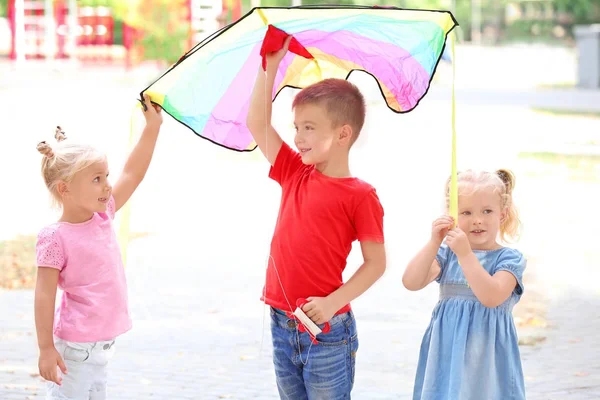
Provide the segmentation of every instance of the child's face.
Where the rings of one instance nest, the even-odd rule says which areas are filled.
[[[303,163],[308,165],[312,165],[324,163],[329,160],[331,150],[338,134],[339,129],[334,128],[325,108],[316,104],[304,104],[296,107],[294,111],[295,115],[294,121],[294,125],[296,129],[295,144],[301,154]]]
[[[106,212],[107,205],[111,195],[112,187],[108,180],[108,163],[105,161],[92,164],[75,175],[72,181],[67,184],[67,191],[63,197],[65,207],[76,207],[89,213],[100,212]]]
[[[458,226],[467,236],[472,249],[484,250],[496,247],[496,240],[502,220],[505,218],[505,211],[502,207],[500,195],[491,188],[485,188],[474,191],[469,190],[467,195],[459,195],[458,204]]]

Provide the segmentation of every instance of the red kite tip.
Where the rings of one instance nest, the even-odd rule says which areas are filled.
[[[266,54],[276,52],[283,48],[285,41],[289,35],[284,31],[270,24],[269,25],[261,47],[260,54],[262,58],[262,66],[263,70],[266,70]],[[315,58],[294,38],[292,38],[289,45],[289,51],[296,54],[309,59]]]

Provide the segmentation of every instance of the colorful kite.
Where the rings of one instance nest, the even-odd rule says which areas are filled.
[[[221,146],[238,151],[253,151],[256,146],[245,122],[255,78],[265,52],[280,49],[287,35],[293,35],[290,50],[281,63],[276,78],[272,99],[285,87],[302,88],[326,78],[347,78],[354,71],[364,71],[374,77],[389,108],[398,113],[405,113],[414,109],[427,92],[445,46],[447,36],[458,24],[450,12],[361,6],[302,6],[298,7],[261,7],[253,9],[239,20],[214,33],[187,53],[164,74],[141,93],[146,93],[169,114],[201,137]]]

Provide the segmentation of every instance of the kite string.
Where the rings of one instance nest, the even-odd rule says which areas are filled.
[[[118,240],[121,250],[122,259],[124,267],[127,265],[127,252],[130,239],[130,230],[131,208],[131,198],[122,208],[120,215],[120,219],[118,233]],[[130,118],[130,129],[127,147],[129,152],[131,151],[134,143],[134,119],[136,110],[141,107],[141,103],[137,102],[136,103],[132,110]]]
[[[450,34],[452,65],[452,75],[451,98],[451,119],[452,139],[451,162],[450,198],[449,209],[450,216],[453,217],[456,225],[458,218],[457,168],[456,139],[456,121],[455,82],[455,71],[456,67],[455,48],[455,36],[453,32]]]
[[[272,255],[269,252],[265,274],[265,279],[263,291],[263,301],[262,326],[261,343],[259,351],[259,354],[262,354],[264,340],[265,324],[265,313],[267,305],[267,296],[266,292],[268,277],[268,271],[269,261],[272,261],[273,266],[276,273],[279,284],[291,314],[293,314],[294,310],[289,300],[280,277],[275,261]],[[264,106],[265,113],[264,117],[265,123],[265,155],[268,156],[268,140],[269,126],[267,101],[271,101],[272,95],[267,99],[268,90],[267,89],[267,73],[265,69],[265,81],[264,88],[265,108]],[[312,339],[307,353],[306,361],[302,360],[302,355],[300,349],[300,334],[298,324],[299,326],[300,321],[298,321],[295,326],[296,330],[296,342],[298,346],[300,360],[304,366],[308,363],[310,352],[313,345]]]

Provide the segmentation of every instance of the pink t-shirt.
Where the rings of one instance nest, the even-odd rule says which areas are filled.
[[[74,342],[95,342],[113,339],[131,329],[132,325],[129,313],[126,279],[120,251],[113,225],[115,213],[115,201],[111,195],[106,213],[95,213],[89,221],[77,224],[58,222],[42,229],[38,235],[36,249],[38,266],[55,268],[60,270],[58,285],[63,292],[61,303],[55,314],[54,334],[61,339]]]

